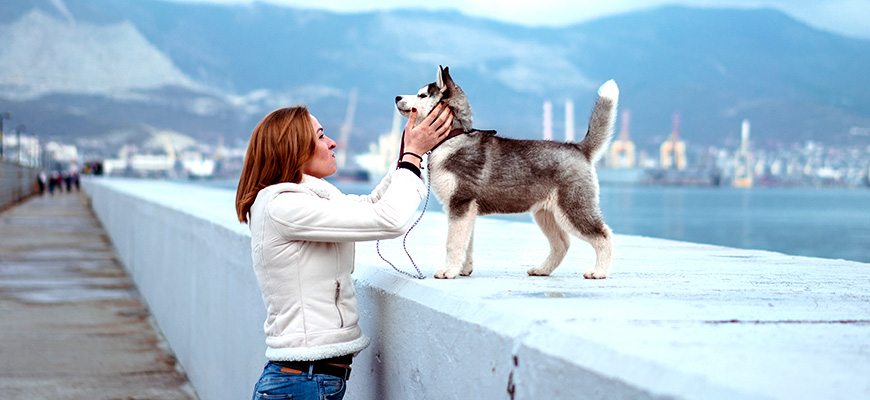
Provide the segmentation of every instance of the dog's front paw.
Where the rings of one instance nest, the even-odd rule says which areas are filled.
[[[608,273],[604,271],[590,270],[586,272],[585,272],[583,276],[587,279],[605,279],[608,275]]]
[[[465,276],[470,276],[473,271],[473,266],[472,262],[468,261],[463,266],[460,272],[460,275]]]
[[[552,271],[544,269],[545,268],[535,267],[537,268],[532,268],[527,271],[528,275],[533,276],[549,276]]]
[[[435,278],[440,279],[455,279],[458,274],[458,269],[444,269],[436,271],[436,272],[434,276]]]

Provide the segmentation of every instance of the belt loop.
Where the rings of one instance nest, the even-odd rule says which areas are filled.
[[[309,380],[313,379],[313,374],[314,362],[309,362],[308,377]]]

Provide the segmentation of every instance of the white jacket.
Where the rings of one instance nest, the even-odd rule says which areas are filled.
[[[357,353],[367,347],[370,341],[362,332],[358,324],[359,317],[355,292],[350,275],[354,267],[354,241],[395,238],[408,230],[425,191],[423,183],[415,174],[405,169],[398,169],[385,177],[372,194],[365,196],[346,195],[324,180],[305,175],[301,184],[283,183],[270,186],[259,192],[249,214],[253,265],[262,293],[268,316],[264,324],[267,345],[266,358],[275,361],[310,361]]]

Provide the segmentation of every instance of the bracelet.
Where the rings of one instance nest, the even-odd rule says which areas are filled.
[[[402,161],[404,162],[399,162],[397,169],[401,168],[406,169],[410,171],[415,174],[418,178],[422,179],[422,175],[420,169],[412,163]]]
[[[400,159],[406,155],[410,155],[417,158],[422,162],[423,160],[422,156],[416,154],[411,152],[405,152],[400,155]]]

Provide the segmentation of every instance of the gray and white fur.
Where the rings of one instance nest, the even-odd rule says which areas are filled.
[[[612,231],[604,222],[599,205],[599,186],[594,164],[598,161],[611,138],[615,121],[619,90],[612,79],[599,88],[586,136],[578,143],[513,139],[473,130],[471,108],[463,91],[451,78],[447,67],[439,68],[436,81],[425,86],[415,95],[396,96],[396,105],[401,114],[407,118],[412,108],[418,109],[417,124],[440,102],[447,104],[455,114],[452,129],[460,129],[465,133],[441,143],[428,156],[432,189],[444,206],[448,217],[447,257],[444,267],[436,272],[435,277],[451,279],[458,275],[469,276],[473,271],[472,248],[474,222],[477,215],[530,212],[550,243],[550,252],[543,264],[528,271],[528,275],[547,276],[560,265],[570,245],[570,233],[590,243],[596,252],[595,266],[583,274],[586,279],[603,279],[609,275],[612,258]]]

